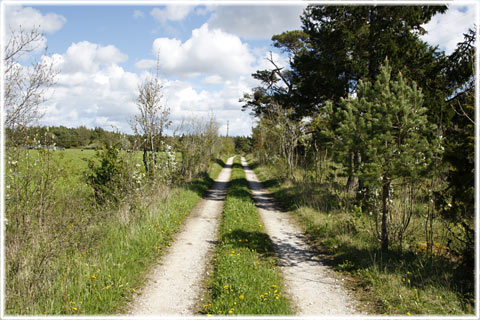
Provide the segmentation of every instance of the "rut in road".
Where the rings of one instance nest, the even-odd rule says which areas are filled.
[[[161,259],[163,263],[156,267],[150,275],[145,287],[139,296],[134,299],[129,314],[142,315],[193,315],[193,309],[200,296],[200,284],[205,274],[210,252],[213,252],[217,238],[218,226],[226,194],[226,188],[230,178],[232,165],[234,157],[227,159],[226,165],[222,170],[206,197],[199,202],[186,220],[182,231],[176,236],[176,240]]]
[[[241,161],[255,202],[267,233],[271,239],[279,262],[279,266],[284,276],[286,290],[296,307],[297,314],[302,315],[348,315],[356,313],[355,302],[348,294],[339,281],[332,276],[332,271],[324,265],[320,257],[306,242],[305,236],[299,227],[291,223],[288,213],[277,210],[270,194],[262,188],[261,184],[253,171],[249,169],[246,161],[242,156]]]

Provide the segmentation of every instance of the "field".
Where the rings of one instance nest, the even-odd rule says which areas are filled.
[[[220,162],[211,164],[209,174],[201,176],[181,186],[170,187],[157,183],[131,190],[122,198],[122,202],[116,205],[99,206],[92,197],[93,193],[85,179],[88,169],[87,160],[95,160],[95,152],[90,150],[38,151],[21,149],[16,153],[10,154],[6,172],[7,187],[6,198],[6,259],[6,314],[36,315],[85,314],[109,314],[121,312],[143,281],[145,274],[162,253],[165,247],[170,245],[173,235],[192,208],[203,195],[221,168]],[[128,166],[132,175],[138,174],[142,170],[141,153],[131,154],[124,153],[120,155],[131,162]]]

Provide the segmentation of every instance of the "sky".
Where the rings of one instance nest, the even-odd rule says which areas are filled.
[[[271,50],[279,66],[288,67],[288,60],[270,44],[272,35],[301,28],[300,16],[306,4],[301,2],[284,4],[275,1],[270,5],[219,5],[198,3],[194,5],[118,5],[75,5],[43,4],[39,2],[24,4],[20,1],[3,1],[2,6],[4,40],[8,35],[9,29],[18,30],[19,26],[27,30],[39,25],[44,35],[41,45],[48,46],[48,57],[43,58],[53,60],[59,73],[56,84],[48,94],[48,99],[42,106],[44,115],[40,121],[40,125],[53,125],[97,127],[131,133],[129,122],[137,112],[136,99],[139,84],[158,69],[158,75],[163,85],[165,104],[170,108],[172,124],[170,132],[179,126],[181,122],[214,116],[220,126],[220,135],[226,135],[228,121],[230,136],[240,135],[249,136],[256,120],[247,112],[242,112],[240,98],[258,84],[250,75],[257,70],[269,68],[269,63],[266,58]],[[446,14],[435,16],[424,28],[429,32],[422,39],[448,53],[453,52],[457,43],[463,39],[463,35],[475,22],[476,7],[472,4],[451,5]]]

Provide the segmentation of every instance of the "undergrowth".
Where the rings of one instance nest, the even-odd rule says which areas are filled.
[[[395,248],[386,253],[382,253],[375,232],[375,226],[372,218],[356,207],[348,208],[342,206],[337,195],[332,193],[325,185],[310,186],[286,180],[277,180],[273,169],[260,165],[250,158],[249,162],[259,178],[272,193],[283,209],[290,211],[304,229],[312,244],[330,257],[331,266],[348,278],[350,287],[357,292],[357,296],[366,311],[370,313],[396,315],[454,315],[474,313],[474,298],[472,294],[464,291],[457,281],[458,277],[466,277],[458,272],[455,259],[445,254],[443,245],[435,243],[433,254],[426,255],[422,240],[421,217],[412,217],[411,228],[403,248]],[[442,225],[436,225],[439,231]]]

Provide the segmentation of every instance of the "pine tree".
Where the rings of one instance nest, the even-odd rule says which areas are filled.
[[[427,109],[423,105],[423,95],[415,82],[409,85],[400,73],[395,80],[391,79],[391,67],[387,65],[380,68],[380,74],[374,84],[369,81],[359,81],[357,98],[341,99],[341,109],[336,113],[342,120],[336,132],[337,136],[337,144],[348,150],[361,150],[364,161],[359,169],[359,176],[370,189],[380,191],[382,201],[381,238],[382,251],[388,251],[389,243],[389,236],[388,217],[390,213],[390,204],[393,180],[401,178],[415,180],[424,175],[438,147],[438,141],[428,141],[435,126],[428,122],[426,114]]]

